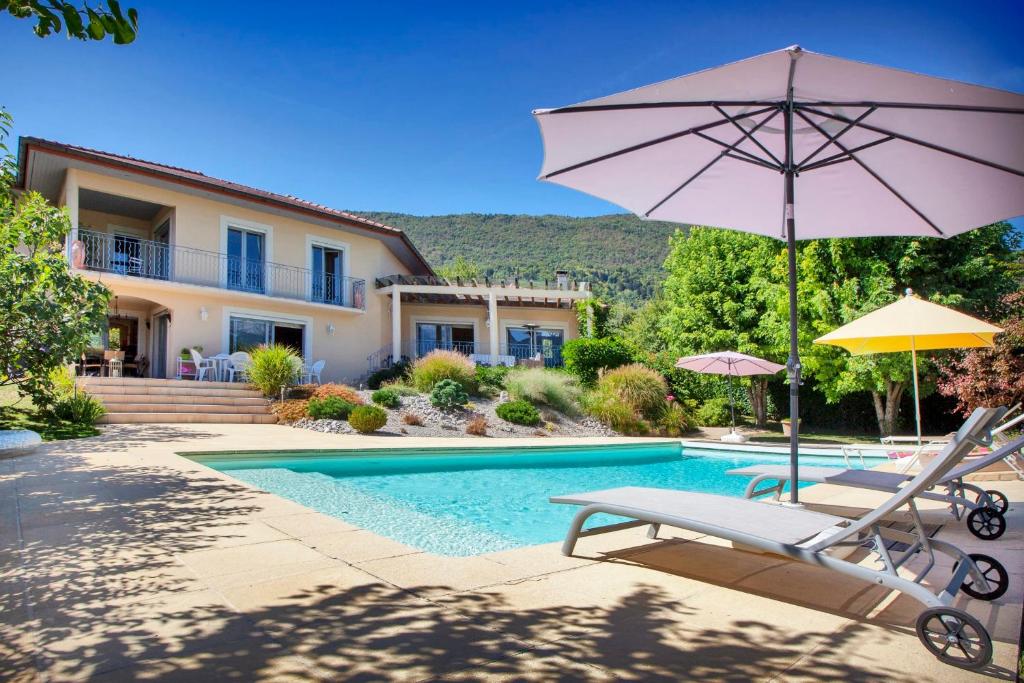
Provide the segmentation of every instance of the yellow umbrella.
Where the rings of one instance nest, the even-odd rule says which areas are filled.
[[[918,444],[921,442],[921,423],[916,352],[920,350],[981,347],[994,347],[993,337],[1004,330],[989,323],[917,297],[908,289],[904,298],[868,314],[815,340],[815,343],[835,345],[846,349],[853,355],[911,351],[914,374],[915,406]]]

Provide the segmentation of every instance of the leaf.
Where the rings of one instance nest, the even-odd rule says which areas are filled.
[[[61,10],[65,20],[65,24],[69,35],[80,38],[85,38],[84,27],[81,17],[77,9],[68,3],[61,3]]]
[[[91,38],[95,40],[101,40],[106,36],[106,31],[102,19],[94,10],[87,8],[87,13],[89,18],[88,31]]]

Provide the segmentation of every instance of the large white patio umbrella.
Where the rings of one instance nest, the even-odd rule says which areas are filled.
[[[747,439],[736,432],[736,424],[733,394],[733,378],[741,376],[768,375],[776,374],[786,366],[752,356],[730,351],[725,351],[680,357],[677,361],[675,367],[701,373],[708,374],[727,375],[729,379],[729,396],[731,419],[731,433],[722,437],[722,441],[743,442]]]
[[[911,351],[917,443],[921,445],[922,433],[917,360],[917,351],[959,348],[994,347],[994,334],[1003,332],[1002,328],[943,306],[918,298],[908,289],[905,296],[893,303],[871,312],[815,340],[814,343],[840,346],[854,355]]]
[[[790,350],[787,366],[790,381],[791,475],[797,481],[799,357],[797,343],[795,240],[832,237],[914,235],[946,238],[992,222],[1024,214],[1024,95],[837,58],[792,47],[637,89],[565,107],[534,111],[544,142],[545,156],[540,178],[609,200],[647,219],[716,226],[767,235],[788,241]]]

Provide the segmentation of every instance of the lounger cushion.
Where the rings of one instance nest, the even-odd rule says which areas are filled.
[[[621,514],[645,521],[645,513],[675,517],[682,528],[691,528],[687,522],[713,526],[761,538],[778,543],[795,545],[832,527],[849,523],[845,518],[814,512],[810,510],[717,495],[666,489],[634,487],[622,487],[607,490],[552,497],[550,502],[579,505],[603,504],[629,508]]]

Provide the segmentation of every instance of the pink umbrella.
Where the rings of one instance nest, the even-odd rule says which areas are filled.
[[[731,434],[737,436],[735,414],[733,399],[733,377],[742,376],[765,375],[775,374],[784,369],[785,365],[775,363],[752,356],[730,351],[724,351],[683,357],[679,358],[674,366],[700,373],[725,375],[729,376],[730,386],[729,394],[731,418],[732,423]],[[730,440],[739,440],[734,438]]]
[[[797,481],[800,365],[797,335],[796,239],[917,234],[945,238],[1000,220],[1024,215],[1024,95],[837,58],[793,47],[579,104],[534,111],[543,138],[545,157],[540,179],[607,199],[647,219],[738,229],[784,239],[788,246],[790,351],[787,364],[790,386],[790,460],[792,480]],[[792,489],[791,502],[798,503],[798,489]]]

